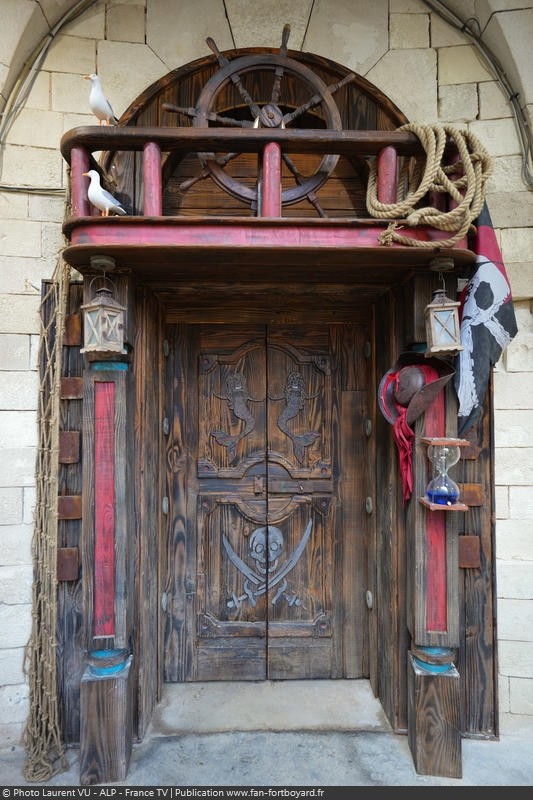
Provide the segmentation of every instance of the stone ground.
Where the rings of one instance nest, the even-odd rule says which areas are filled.
[[[162,701],[156,710],[149,730],[143,741],[134,745],[126,779],[111,785],[130,786],[219,787],[260,787],[413,786],[533,786],[533,730],[530,724],[520,724],[520,718],[503,715],[499,740],[462,739],[462,778],[417,775],[406,735],[392,733],[379,702],[374,698],[367,681],[296,682],[185,684],[166,685]],[[67,767],[43,784],[24,781],[24,750],[18,747],[0,749],[0,781],[2,786],[79,787],[79,751],[70,748],[66,753]]]

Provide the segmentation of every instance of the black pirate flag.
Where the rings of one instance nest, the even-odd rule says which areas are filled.
[[[457,355],[455,382],[459,405],[458,412],[458,435],[462,436],[472,427],[479,417],[487,388],[491,370],[518,331],[513,305],[511,290],[486,203],[475,223],[477,230],[474,247],[477,256],[475,270],[462,292],[460,312],[461,320],[461,343],[464,349]]]

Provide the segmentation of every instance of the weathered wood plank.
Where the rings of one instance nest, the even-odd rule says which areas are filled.
[[[165,519],[161,510],[161,499],[165,493],[165,472],[162,468],[162,392],[161,363],[163,351],[159,304],[149,290],[140,287],[135,294],[135,312],[132,316],[132,324],[136,327],[130,333],[134,346],[133,372],[135,381],[134,418],[128,434],[129,444],[134,446],[134,462],[142,465],[142,469],[131,470],[129,481],[134,483],[136,503],[135,520],[132,524],[137,543],[134,556],[131,583],[137,602],[135,629],[135,658],[142,668],[138,673],[138,696],[137,735],[142,737],[147,729],[155,704],[160,694],[160,655],[163,648],[160,629],[161,587],[153,578],[159,571],[159,558],[160,538],[148,532],[161,531]]]
[[[383,148],[393,146],[399,155],[420,155],[423,149],[418,137],[408,132],[371,130],[332,130],[281,128],[245,128],[185,127],[163,128],[153,127],[86,126],[75,128],[64,134],[60,143],[61,154],[69,164],[73,148],[84,148],[88,151],[129,151],[140,150],[148,143],[156,143],[162,151],[177,153],[202,152],[259,153],[267,145],[274,142],[280,145],[282,152],[295,153],[339,154],[352,157],[377,155]]]
[[[94,555],[91,573],[93,584],[93,637],[114,636],[116,631],[115,626],[115,516],[116,512],[115,477],[115,411],[116,395],[114,382],[98,380],[94,384]]]
[[[438,674],[430,674],[418,666],[411,654],[409,654],[408,679],[409,698],[408,707],[408,740],[417,774],[457,778],[462,778],[461,734],[460,729],[460,696],[461,690],[459,673],[452,665],[448,671]]]
[[[495,603],[494,589],[492,581],[492,567],[494,555],[494,538],[493,495],[491,471],[491,447],[490,394],[492,390],[492,380],[485,398],[483,415],[471,432],[478,444],[476,458],[474,452],[458,464],[459,472],[466,483],[483,485],[486,501],[481,505],[473,505],[463,517],[463,533],[478,536],[480,543],[480,569],[463,569],[460,574],[462,607],[460,648],[458,654],[457,666],[462,676],[462,710],[461,729],[467,733],[496,737],[498,733],[496,672],[494,666],[496,642],[494,625]]]
[[[181,325],[165,328],[166,355],[163,361],[164,401],[164,415],[167,431],[164,435],[162,449],[161,468],[164,478],[162,494],[168,498],[169,506],[161,554],[162,589],[165,600],[163,618],[163,667],[164,679],[169,681],[184,680],[192,669],[190,642],[194,629],[192,592],[196,579],[196,565],[187,534],[187,512],[188,478],[185,465],[191,463],[193,442],[191,429],[185,421],[197,402],[194,394],[187,391],[194,381],[194,361],[190,353],[190,333]]]
[[[62,582],[58,588],[58,625],[57,629],[58,649],[58,691],[63,735],[67,745],[79,743],[80,727],[80,677],[82,673],[85,641],[81,575],[78,579]],[[77,329],[77,323],[67,325],[62,357],[62,373],[64,377],[80,378],[84,367],[84,357],[76,340],[77,336],[70,334]],[[76,462],[59,463],[59,493],[67,495],[81,495],[83,491],[82,473],[83,463],[80,458]],[[60,442],[64,433],[80,433],[82,428],[82,403],[65,399],[60,402]],[[58,527],[58,546],[79,552],[81,544],[81,519],[59,520]],[[83,285],[81,281],[72,281],[69,288],[66,320],[80,318],[79,307],[83,300]]]
[[[133,673],[130,656],[124,668],[116,674],[96,677],[87,669],[81,680],[81,713],[82,727],[80,739],[80,785],[106,784],[126,780],[132,750],[133,690]]]
[[[404,516],[401,512],[401,503],[398,458],[389,424],[380,412],[375,415],[376,476],[374,485],[382,491],[380,499],[376,497],[374,534],[369,553],[370,562],[374,565],[374,572],[369,583],[373,606],[370,618],[370,644],[374,654],[370,664],[370,674],[373,687],[392,726],[405,728],[407,724],[406,713],[407,704],[402,703],[399,695],[401,683],[399,676],[402,670],[399,654],[402,650],[402,632],[405,626],[397,626],[397,616],[405,613],[405,599],[402,591],[396,591],[394,587],[405,586],[406,577],[402,570],[403,558],[399,558],[399,554],[404,552],[405,541]],[[377,387],[381,378],[395,362],[398,348],[402,344],[403,304],[394,293],[387,292],[376,305],[373,330],[376,376],[373,385],[374,408],[377,407]]]

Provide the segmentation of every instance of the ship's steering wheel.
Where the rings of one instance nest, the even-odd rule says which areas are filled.
[[[217,57],[221,68],[205,83],[194,109],[181,108],[170,103],[163,104],[164,109],[188,115],[193,118],[193,126],[208,127],[212,125],[248,128],[290,128],[305,114],[312,111],[328,129],[340,131],[342,127],[341,116],[332,95],[339,88],[355,78],[355,73],[349,73],[339,82],[330,86],[303,64],[287,56],[287,44],[291,28],[285,24],[279,53],[249,54],[230,60],[218,48],[212,38],[205,40]],[[312,173],[308,175],[301,175],[289,154],[283,153],[282,158],[296,184],[282,189],[281,198],[282,205],[293,204],[306,197],[319,209],[314,193],[329,178],[337,163],[339,155],[324,155]],[[218,154],[201,152],[202,177],[211,176],[220,187],[233,196],[254,206],[257,202],[257,187],[251,187],[228,173],[227,165],[239,157],[239,153]],[[243,119],[234,119],[225,114],[219,97],[231,81],[243,103]],[[304,93],[309,97],[296,107],[289,108],[282,100],[284,79],[290,76],[303,84]],[[272,86],[268,102],[260,105],[251,95],[259,80],[262,87],[270,81]]]

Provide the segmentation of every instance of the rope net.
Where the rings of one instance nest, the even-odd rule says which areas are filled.
[[[24,774],[27,781],[45,781],[65,767],[64,747],[61,740],[56,668],[57,638],[57,576],[58,516],[57,512],[59,435],[59,414],[62,343],[70,275],[70,268],[60,257],[48,288],[41,298],[41,325],[39,351],[40,379],[38,402],[38,442],[36,462],[36,497],[32,551],[34,569],[32,592],[32,622],[30,638],[26,647],[24,666],[29,685],[29,712],[24,733],[24,743],[26,754]],[[44,314],[44,309],[50,309],[52,313]]]
[[[379,201],[377,195],[377,158],[371,161],[366,200],[368,213],[375,218],[392,220],[387,229],[380,236],[380,244],[388,246],[395,244],[429,248],[448,248],[464,237],[481,211],[485,197],[485,183],[492,173],[493,163],[489,153],[475,135],[448,125],[434,125],[424,126],[414,123],[401,126],[398,130],[413,133],[418,137],[424,150],[424,154],[404,161],[399,176],[396,203],[384,203]],[[402,218],[405,226],[411,227],[426,225],[452,234],[448,239],[435,241],[423,241],[403,235],[399,232],[403,226],[397,221]],[[445,212],[432,205],[417,207],[432,192],[438,195],[447,195],[450,209]],[[449,140],[454,140],[459,157],[446,165],[446,153]]]

